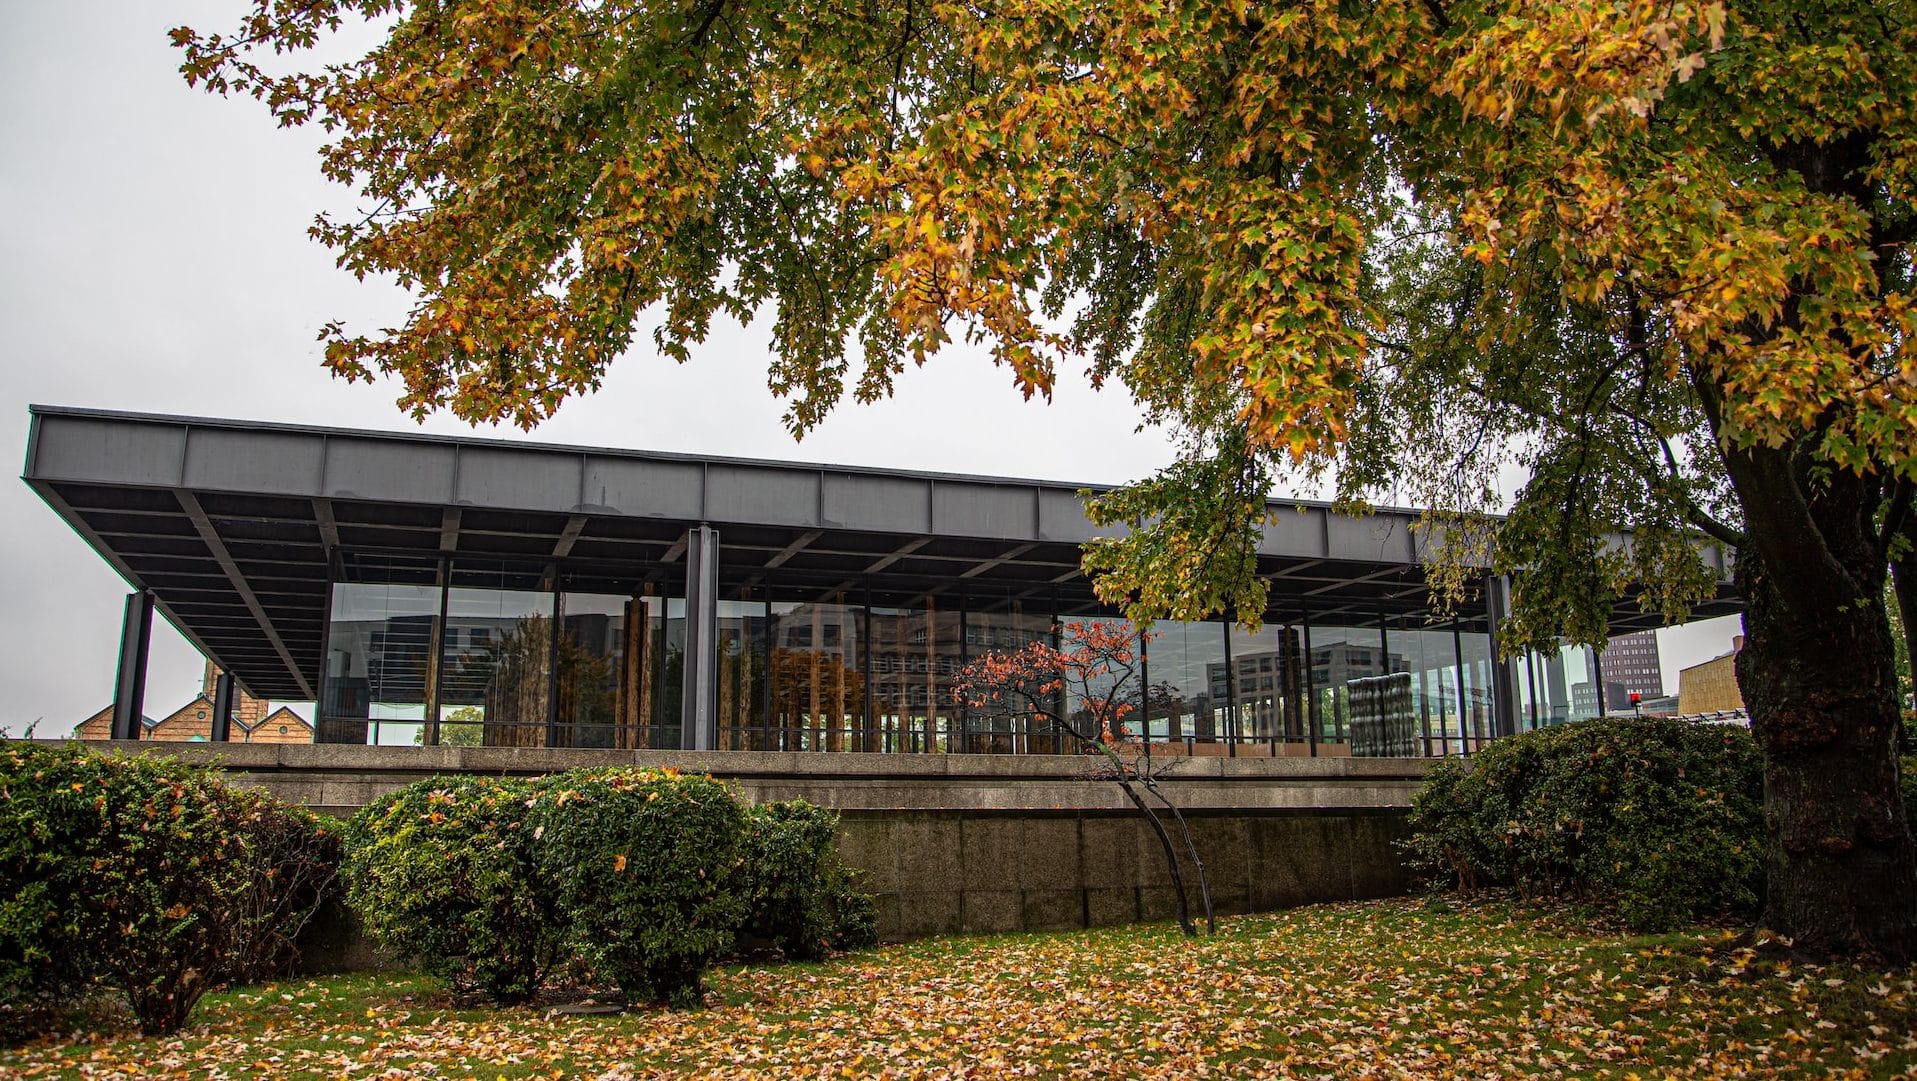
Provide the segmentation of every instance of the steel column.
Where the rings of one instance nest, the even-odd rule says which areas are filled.
[[[717,622],[719,533],[704,523],[687,531],[686,545],[685,617],[686,621],[681,726],[681,749],[712,750],[717,746],[718,708]]]
[[[234,677],[229,673],[222,671],[216,679],[213,703],[213,714],[209,740],[215,742],[229,742],[234,695]]]
[[[143,589],[127,596],[124,609],[110,737],[117,740],[137,740],[144,736],[143,714],[154,597],[151,591]]]

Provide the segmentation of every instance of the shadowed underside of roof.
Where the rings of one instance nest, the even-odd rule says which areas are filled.
[[[705,522],[719,530],[721,589],[759,588],[774,599],[813,600],[851,592],[878,606],[1045,604],[1066,615],[1100,610],[1078,566],[1080,544],[1110,532],[1085,518],[1077,484],[531,444],[35,406],[23,479],[134,587],[152,589],[159,609],[205,653],[258,697],[311,701],[318,686],[329,583],[361,562],[429,568],[445,557],[533,587],[555,569],[568,590],[631,594],[649,585],[668,594],[684,578],[686,529]],[[1268,621],[1365,624],[1417,622],[1430,611],[1413,511],[1389,510],[1355,518],[1318,503],[1274,500],[1257,567],[1272,583]],[[1627,602],[1612,621],[1619,631],[1659,625]],[[1726,614],[1740,607],[1727,588],[1697,616]],[[1728,579],[1728,557],[1713,548],[1717,568]],[[1484,629],[1483,617],[1466,614],[1466,628]]]

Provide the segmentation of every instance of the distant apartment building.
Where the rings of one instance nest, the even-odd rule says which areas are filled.
[[[1605,685],[1622,685],[1628,703],[1628,694],[1636,693],[1642,699],[1658,698],[1665,694],[1656,631],[1646,630],[1613,637],[1600,656]]]

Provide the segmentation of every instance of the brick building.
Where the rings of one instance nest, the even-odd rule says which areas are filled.
[[[252,696],[236,686],[229,736],[231,742],[274,743],[309,743],[313,741],[313,729],[309,722],[287,707],[272,708],[267,701]],[[222,672],[209,661],[205,667],[201,694],[162,718],[142,717],[142,740],[181,742],[210,740],[212,732],[212,715],[216,680]],[[102,740],[111,738],[112,705],[108,706],[76,726],[75,739]]]

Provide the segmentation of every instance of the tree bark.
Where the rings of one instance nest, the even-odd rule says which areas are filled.
[[[1747,604],[1745,645],[1736,662],[1738,679],[1764,760],[1767,849],[1766,926],[1813,953],[1874,953],[1899,959],[1917,956],[1917,855],[1900,796],[1895,742],[1900,723],[1890,631],[1883,606],[1885,562],[1870,524],[1876,505],[1865,482],[1840,471],[1817,474],[1803,453],[1762,447],[1726,452],[1726,462],[1745,514],[1749,544],[1739,553],[1735,580]]]

